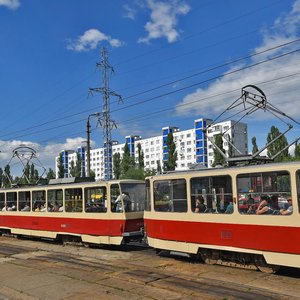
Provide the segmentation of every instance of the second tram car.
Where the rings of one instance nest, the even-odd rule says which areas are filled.
[[[287,266],[300,268],[300,208],[299,202],[300,194],[300,163],[291,163],[269,164],[238,167],[205,169],[157,175],[146,179],[146,198],[144,218],[145,229],[149,245],[158,251],[165,250],[183,252],[200,256],[207,263],[212,264],[216,263],[249,267],[255,267],[265,272],[276,272],[280,266]]]
[[[119,245],[134,239],[143,239],[143,219],[145,186],[144,181],[130,180],[119,180],[99,182],[88,182],[70,183],[65,183],[44,185],[44,186],[23,187],[0,190],[0,233],[6,233],[16,235],[32,236],[77,242],[97,244],[112,244]]]

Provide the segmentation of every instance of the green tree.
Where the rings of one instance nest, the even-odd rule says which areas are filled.
[[[4,169],[4,173],[3,184],[4,188],[8,188],[11,187],[11,183],[13,179],[10,173],[10,166],[7,164]]]
[[[23,170],[23,176],[20,181],[21,184],[26,184],[30,183],[30,164],[29,166],[28,162]]]
[[[139,142],[137,146],[138,150],[138,167],[142,169],[144,169],[144,154],[141,148],[141,144]]]
[[[123,179],[128,170],[135,167],[135,164],[134,157],[131,157],[130,153],[127,142],[124,147],[124,152],[123,157],[121,161],[121,176]]]
[[[113,170],[114,178],[116,179],[120,179],[121,173],[121,159],[120,152],[119,154],[118,152],[113,155]]]
[[[164,170],[169,171],[174,171],[177,165],[177,156],[176,145],[174,141],[173,134],[174,133],[169,133],[167,137],[166,143],[168,148],[168,157],[167,161],[164,161]]]
[[[47,173],[46,178],[48,182],[52,179],[55,179],[56,177],[54,172],[50,167]]]
[[[76,172],[74,160],[73,159],[70,163],[70,170],[69,171],[70,177],[76,177]]]
[[[58,167],[58,178],[64,178],[65,174],[65,169],[63,164],[63,160],[62,153],[60,153],[58,160],[57,169]]]
[[[30,183],[34,183],[35,181],[35,169],[34,164],[31,164],[30,167],[30,178],[29,176]]]
[[[39,178],[39,174],[37,169],[36,169],[34,164],[31,164],[30,167],[30,179],[29,177],[30,183],[34,184],[38,182]]]
[[[129,168],[125,174],[120,177],[123,179],[129,179],[144,180],[145,178],[145,173],[143,169],[139,168],[135,168],[131,167],[132,168]]]
[[[93,170],[90,170],[90,177],[94,179],[95,179],[96,174],[95,173]]]
[[[281,137],[277,139],[277,140],[267,147],[267,154],[270,159],[272,157],[286,147],[288,144],[287,140],[285,136],[281,136]],[[272,126],[269,133],[267,137],[267,142],[268,144],[277,137],[281,134],[281,133],[277,127],[273,126]],[[290,157],[289,152],[288,154],[288,149],[285,149],[282,153],[275,158],[275,161],[279,162],[284,160],[288,160]]]
[[[252,137],[252,154],[256,154],[254,153],[258,152],[259,149],[258,148],[256,140],[256,137]]]
[[[162,172],[161,164],[160,160],[157,160],[157,169],[156,173],[159,174],[163,173]]]
[[[76,155],[76,160],[75,173],[75,177],[82,177],[82,160],[81,156],[79,152],[77,152]]]
[[[212,166],[223,165],[225,163],[225,159],[222,155],[219,150],[214,147],[213,151],[214,153],[214,161],[212,165]],[[215,139],[214,141],[217,147],[224,153],[225,153],[225,151],[223,147],[223,143],[222,134],[218,134],[213,138]]]
[[[300,144],[299,146],[297,142],[295,145],[294,158],[297,162],[298,161],[300,160]]]
[[[229,134],[227,138],[228,140],[228,158],[233,157],[234,149],[233,151],[232,141],[230,137],[230,136]]]

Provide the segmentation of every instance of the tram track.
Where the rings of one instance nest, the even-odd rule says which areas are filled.
[[[300,299],[297,296],[300,289],[296,289],[295,285],[298,280],[297,276],[293,278],[219,266],[211,266],[199,263],[186,257],[179,257],[174,255],[159,257],[152,249],[141,247],[115,247],[91,248],[68,246],[38,241],[24,240],[0,237],[0,251],[1,255],[15,260],[1,262],[1,268],[6,275],[0,271],[0,281],[5,291],[15,291],[15,293],[22,291],[22,296],[27,295],[31,299],[59,299],[71,297],[78,299],[89,298],[122,299],[126,298],[135,299],[242,299],[248,300],[257,299]],[[282,290],[274,288],[279,281],[295,290]],[[23,279],[29,280],[38,278],[44,283],[39,285],[31,281],[25,285]],[[54,288],[54,282],[57,286],[52,294],[47,291]],[[25,298],[10,297],[4,299],[23,299]],[[246,276],[250,277],[247,281],[243,280]],[[268,281],[268,284],[261,284]]]

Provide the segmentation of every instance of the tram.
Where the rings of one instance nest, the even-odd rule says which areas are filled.
[[[144,181],[132,180],[117,180],[98,182],[80,182],[76,179],[67,178],[59,180],[53,180],[51,185],[32,186],[4,189],[0,189],[0,233],[4,233],[19,236],[30,236],[53,239],[58,239],[64,242],[79,242],[85,244],[108,244],[119,245],[134,240],[140,240],[143,236],[143,219],[145,186]]]
[[[299,203],[300,193],[300,162],[290,162],[288,163],[276,163],[183,171],[153,176],[146,178],[146,196],[144,220],[148,244],[158,252],[162,250],[182,252],[202,258],[207,264],[220,264],[258,269],[264,272],[272,273],[277,271],[281,266],[300,267],[300,207]]]

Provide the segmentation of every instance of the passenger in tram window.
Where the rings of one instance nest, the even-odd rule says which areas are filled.
[[[49,202],[48,201],[48,206],[47,210],[48,212],[52,212],[53,210],[53,205]]]
[[[272,205],[272,203],[270,197],[266,195],[262,195],[264,196],[261,196],[262,201],[260,203],[256,211],[256,214],[260,214],[258,215],[265,214],[274,214],[275,210],[276,211]]]
[[[288,205],[287,209],[281,209],[280,212],[281,215],[291,215],[293,212],[292,200],[293,199],[289,198],[286,200],[288,201]]]
[[[230,201],[226,208],[225,213],[226,214],[232,214],[234,210],[233,201]]]
[[[207,207],[206,206],[204,203],[204,199],[202,195],[200,195],[196,197],[195,209],[195,213],[204,213]]]
[[[42,202],[41,205],[40,211],[43,212],[47,211],[46,202]]]
[[[248,207],[247,214],[256,214],[256,211],[255,204],[250,204]]]
[[[39,202],[36,203],[36,208],[33,210],[36,212],[40,212],[41,210],[41,203]]]
[[[59,210],[59,206],[57,201],[55,201],[52,207],[52,212],[58,212]]]
[[[30,211],[30,207],[28,203],[24,204],[26,205],[20,210],[23,211]]]
[[[2,211],[7,211],[8,210],[8,206],[6,204],[2,209]]]
[[[130,210],[131,205],[131,201],[129,196],[127,192],[123,192],[122,194],[118,196],[118,197],[115,201],[116,208],[116,212],[123,212],[122,201],[123,199],[123,202],[125,209],[126,212],[129,212]]]
[[[272,195],[270,201],[271,205],[274,210],[279,210],[278,197],[278,195]]]

